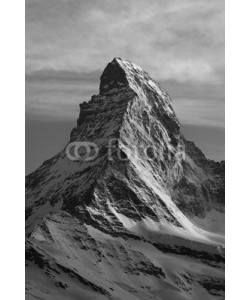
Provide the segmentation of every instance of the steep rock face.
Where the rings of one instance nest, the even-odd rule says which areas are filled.
[[[194,299],[193,296],[208,299],[215,297],[223,299],[223,262],[222,237],[203,230],[192,221],[194,217],[205,219],[209,211],[224,212],[224,162],[218,163],[206,159],[202,152],[191,142],[185,140],[180,131],[180,125],[172,106],[172,101],[166,91],[162,88],[142,69],[129,61],[116,58],[106,67],[101,77],[100,94],[92,97],[91,101],[80,104],[80,113],[76,128],[71,131],[70,143],[86,141],[97,145],[99,152],[96,158],[88,161],[80,159],[74,161],[69,159],[64,149],[26,178],[27,256],[28,273],[32,278],[32,272],[39,273],[41,268],[44,277],[43,281],[69,291],[66,299],[78,299],[83,293],[88,300],[94,295],[99,299],[167,299]],[[179,262],[176,262],[176,270],[167,271],[170,266],[161,262],[181,255],[188,256],[196,262],[198,271],[200,263],[206,265],[201,273],[191,272],[187,267],[178,271]],[[39,280],[29,279],[29,294],[45,297],[34,289],[34,282],[39,285]],[[49,287],[47,299],[61,298],[60,290]],[[111,270],[119,275],[117,281],[111,274]],[[73,287],[78,291],[74,296]],[[82,270],[88,268],[87,273]]]

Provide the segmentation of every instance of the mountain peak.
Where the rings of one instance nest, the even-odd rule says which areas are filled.
[[[29,295],[42,299],[115,299],[119,300],[138,299],[166,299],[167,294],[172,299],[222,299],[224,285],[223,270],[224,266],[223,237],[213,233],[220,226],[224,210],[224,165],[207,160],[197,147],[182,136],[179,123],[172,106],[172,101],[165,90],[138,66],[124,59],[115,58],[105,69],[101,77],[100,94],[92,96],[91,101],[80,104],[80,113],[77,125],[72,131],[68,145],[26,178],[26,244],[27,288]],[[188,267],[198,265],[197,270]],[[175,261],[178,268],[172,268]],[[178,255],[183,263],[179,264]],[[213,232],[207,232],[211,227]]]
[[[141,67],[130,61],[125,59],[116,57],[107,65],[102,74],[100,80],[101,80],[100,85],[100,94],[104,94],[112,90],[122,88],[128,86],[133,90],[140,93],[141,89],[153,89],[160,93],[165,93],[155,81],[150,77],[148,73],[144,71]]]
[[[100,94],[92,96],[91,101],[80,104],[80,114],[77,122],[78,128],[77,130],[74,129],[71,135],[71,139],[77,138],[82,129],[80,128],[83,123],[91,122],[99,113],[103,114],[105,112],[109,117],[118,118],[115,122],[118,127],[111,127],[116,129],[116,133],[118,133],[125,117],[126,113],[130,111],[130,116],[138,126],[142,126],[142,130],[147,136],[150,132],[151,122],[159,123],[166,129],[168,138],[177,147],[180,133],[180,125],[172,106],[172,101],[167,92],[140,67],[131,61],[120,58],[114,58],[105,68],[100,78]],[[107,120],[105,119],[103,125],[107,125]],[[141,123],[143,120],[143,126]],[[148,139],[152,137],[146,137]]]
[[[101,79],[100,86],[100,94],[103,94],[107,92],[112,89],[122,87],[120,86],[128,85],[129,83],[127,79],[126,73],[120,62],[120,61],[124,61],[122,59],[118,58],[114,58],[113,61],[108,64],[104,70],[101,76],[100,81]]]

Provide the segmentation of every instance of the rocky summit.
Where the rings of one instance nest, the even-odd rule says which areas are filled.
[[[76,127],[72,130],[68,144],[63,150],[45,162],[35,171],[26,177],[26,299],[62,300],[81,299],[147,300],[152,299],[177,300],[188,299],[193,300],[224,299],[224,180],[225,164],[207,159],[194,143],[186,140],[181,132],[181,127],[173,108],[172,100],[166,91],[143,70],[132,62],[116,57],[105,69],[101,77],[99,95],[92,96],[90,101],[80,104],[80,112]]]

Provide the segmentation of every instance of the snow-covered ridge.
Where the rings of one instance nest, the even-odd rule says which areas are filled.
[[[150,89],[163,97],[167,95],[166,91],[156,82],[150,77],[148,73],[143,70],[142,68],[130,61],[120,58],[114,58],[113,61],[108,64],[103,73],[101,77],[100,88],[100,93],[103,94],[109,91],[114,89],[118,89],[127,85],[139,95],[142,95],[143,90],[146,88]]]

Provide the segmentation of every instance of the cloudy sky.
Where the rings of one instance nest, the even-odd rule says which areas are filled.
[[[54,154],[68,139],[68,135],[78,116],[80,102],[90,99],[91,95],[98,93],[100,75],[109,61],[118,56],[131,60],[139,65],[166,88],[173,100],[175,110],[183,125],[183,129],[187,136],[194,139],[208,157],[221,160],[224,156],[224,0],[159,0],[155,1],[139,0],[26,0],[26,138],[27,168],[30,172],[45,159]],[[51,138],[52,131],[56,138]]]

